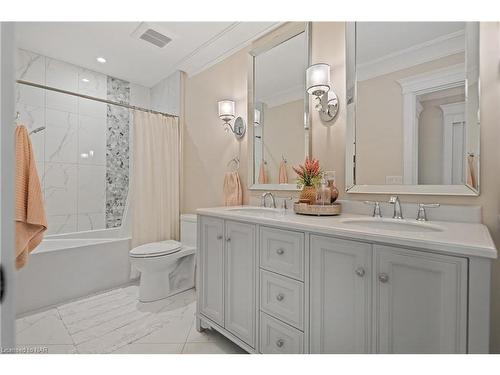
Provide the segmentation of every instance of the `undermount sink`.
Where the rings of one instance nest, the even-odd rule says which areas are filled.
[[[256,207],[238,207],[240,208],[229,209],[230,212],[245,214],[276,214],[280,212],[280,210],[274,208]]]
[[[388,219],[366,219],[348,219],[342,220],[342,223],[366,228],[369,229],[378,229],[395,231],[414,232],[441,232],[444,230],[441,227],[433,224],[426,223],[412,222],[404,220]]]

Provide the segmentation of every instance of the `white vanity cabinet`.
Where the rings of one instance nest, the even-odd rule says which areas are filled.
[[[311,311],[311,353],[466,353],[467,308],[467,259],[398,248],[337,239],[329,237],[312,235],[310,255],[311,259],[310,307]]]
[[[372,282],[372,246],[369,244],[323,236],[310,235],[310,301],[311,353],[371,353],[371,321],[372,317],[371,308]]]
[[[256,226],[252,224],[230,221],[209,217],[200,217],[199,222],[198,265],[199,312],[252,348],[255,346],[256,295]]]
[[[491,259],[497,257],[486,227],[476,224],[438,223],[456,236],[460,231],[485,241],[470,250],[452,239],[438,242],[435,237],[409,233],[396,237],[392,231],[384,237],[384,232],[378,229],[372,237],[332,219],[317,220],[289,215],[280,220],[277,215],[270,219],[229,214],[223,209],[206,209],[199,217],[198,272],[197,281],[198,297],[197,328],[212,327],[251,353],[309,353],[487,353],[489,349],[489,308]]]
[[[377,353],[466,353],[467,347],[467,260],[462,258],[402,249],[394,247],[374,245],[374,303],[376,328],[375,333]]]

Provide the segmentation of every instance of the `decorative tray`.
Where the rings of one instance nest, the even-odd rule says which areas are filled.
[[[295,202],[294,205],[294,212],[298,214],[306,215],[321,216],[331,216],[340,215],[342,210],[341,209],[341,203],[334,203],[330,205],[312,205],[305,203],[299,203]]]

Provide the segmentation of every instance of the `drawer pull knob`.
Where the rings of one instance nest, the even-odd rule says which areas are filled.
[[[230,236],[229,238],[228,236],[226,239],[227,242],[230,242],[231,240]]]
[[[364,277],[365,273],[365,272],[364,268],[360,267],[355,270],[356,275],[360,277]]]
[[[276,251],[278,255],[283,255],[284,253],[284,249],[282,248],[278,248]]]
[[[281,293],[279,293],[276,297],[276,298],[278,301],[282,301],[283,300],[285,296]]]
[[[280,348],[283,347],[284,343],[284,340],[282,339],[278,339],[276,342],[276,346]]]
[[[389,279],[389,276],[385,273],[380,273],[378,277],[380,282],[383,283],[387,283]]]
[[[217,235],[217,240],[222,240],[223,236],[221,235]]]

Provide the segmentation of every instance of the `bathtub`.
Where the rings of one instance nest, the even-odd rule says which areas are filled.
[[[114,239],[104,238],[85,238],[79,239],[57,238],[49,238],[43,241],[30,255],[26,266],[17,272],[16,293],[17,315],[21,315],[118,286],[130,282],[131,278],[129,258],[130,238],[118,238]]]

